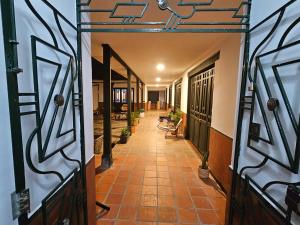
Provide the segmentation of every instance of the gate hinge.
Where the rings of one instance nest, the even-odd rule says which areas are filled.
[[[22,214],[31,212],[30,211],[30,196],[29,189],[26,189],[22,191],[17,193],[17,192],[12,193],[11,196],[12,209],[13,219],[15,219],[21,216]]]

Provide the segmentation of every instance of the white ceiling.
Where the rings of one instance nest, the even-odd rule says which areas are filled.
[[[101,43],[109,44],[135,72],[146,84],[156,84],[155,77],[161,77],[161,84],[170,84],[173,80],[177,78],[192,65],[199,61],[202,54],[215,44],[220,42],[230,35],[237,35],[235,34],[226,34],[216,33],[218,34],[194,33],[92,33],[92,55],[100,61],[102,61],[102,50]],[[162,20],[168,17],[167,12],[159,10],[156,4],[156,0],[150,1],[149,12],[145,16],[149,20],[157,19]],[[237,7],[241,0],[215,0],[214,7]],[[102,2],[98,1],[94,1],[93,8],[109,8],[113,1]],[[232,11],[230,15],[218,14],[218,21],[224,21],[231,17]],[[117,63],[113,63],[113,68],[121,73],[126,74],[126,70],[121,68]],[[163,72],[158,72],[155,66],[159,63],[165,64],[166,68]],[[205,17],[201,16],[201,21],[213,21],[217,14]],[[103,18],[98,15],[92,14],[92,20],[95,21]],[[188,11],[186,8],[183,12]],[[178,2],[176,1],[168,1],[171,2]]]

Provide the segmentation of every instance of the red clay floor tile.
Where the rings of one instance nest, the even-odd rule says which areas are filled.
[[[189,143],[182,139],[175,140],[171,139],[166,140],[164,136],[164,132],[157,129],[155,124],[158,117],[158,112],[147,112],[145,118],[141,118],[136,133],[132,135],[127,144],[123,145],[116,144],[113,153],[114,164],[110,169],[96,176],[96,198],[111,207],[111,211],[97,221],[97,225],[177,225],[224,224],[225,216],[226,199],[219,191],[216,184],[212,179],[205,181],[198,178],[197,174],[197,170],[201,160]],[[96,158],[97,166],[101,163],[101,156],[97,154]]]

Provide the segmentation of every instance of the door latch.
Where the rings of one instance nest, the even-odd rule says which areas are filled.
[[[12,209],[13,219],[16,219],[25,213],[29,213],[30,211],[30,196],[29,189],[26,189],[22,191],[17,193],[17,192],[12,193],[11,196]]]

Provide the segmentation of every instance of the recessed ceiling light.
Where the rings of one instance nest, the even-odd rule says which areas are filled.
[[[158,63],[156,67],[158,71],[163,71],[165,69],[165,65],[161,63],[159,63],[159,65]]]
[[[160,82],[161,80],[160,76],[159,78],[158,76],[156,79],[157,82]]]

